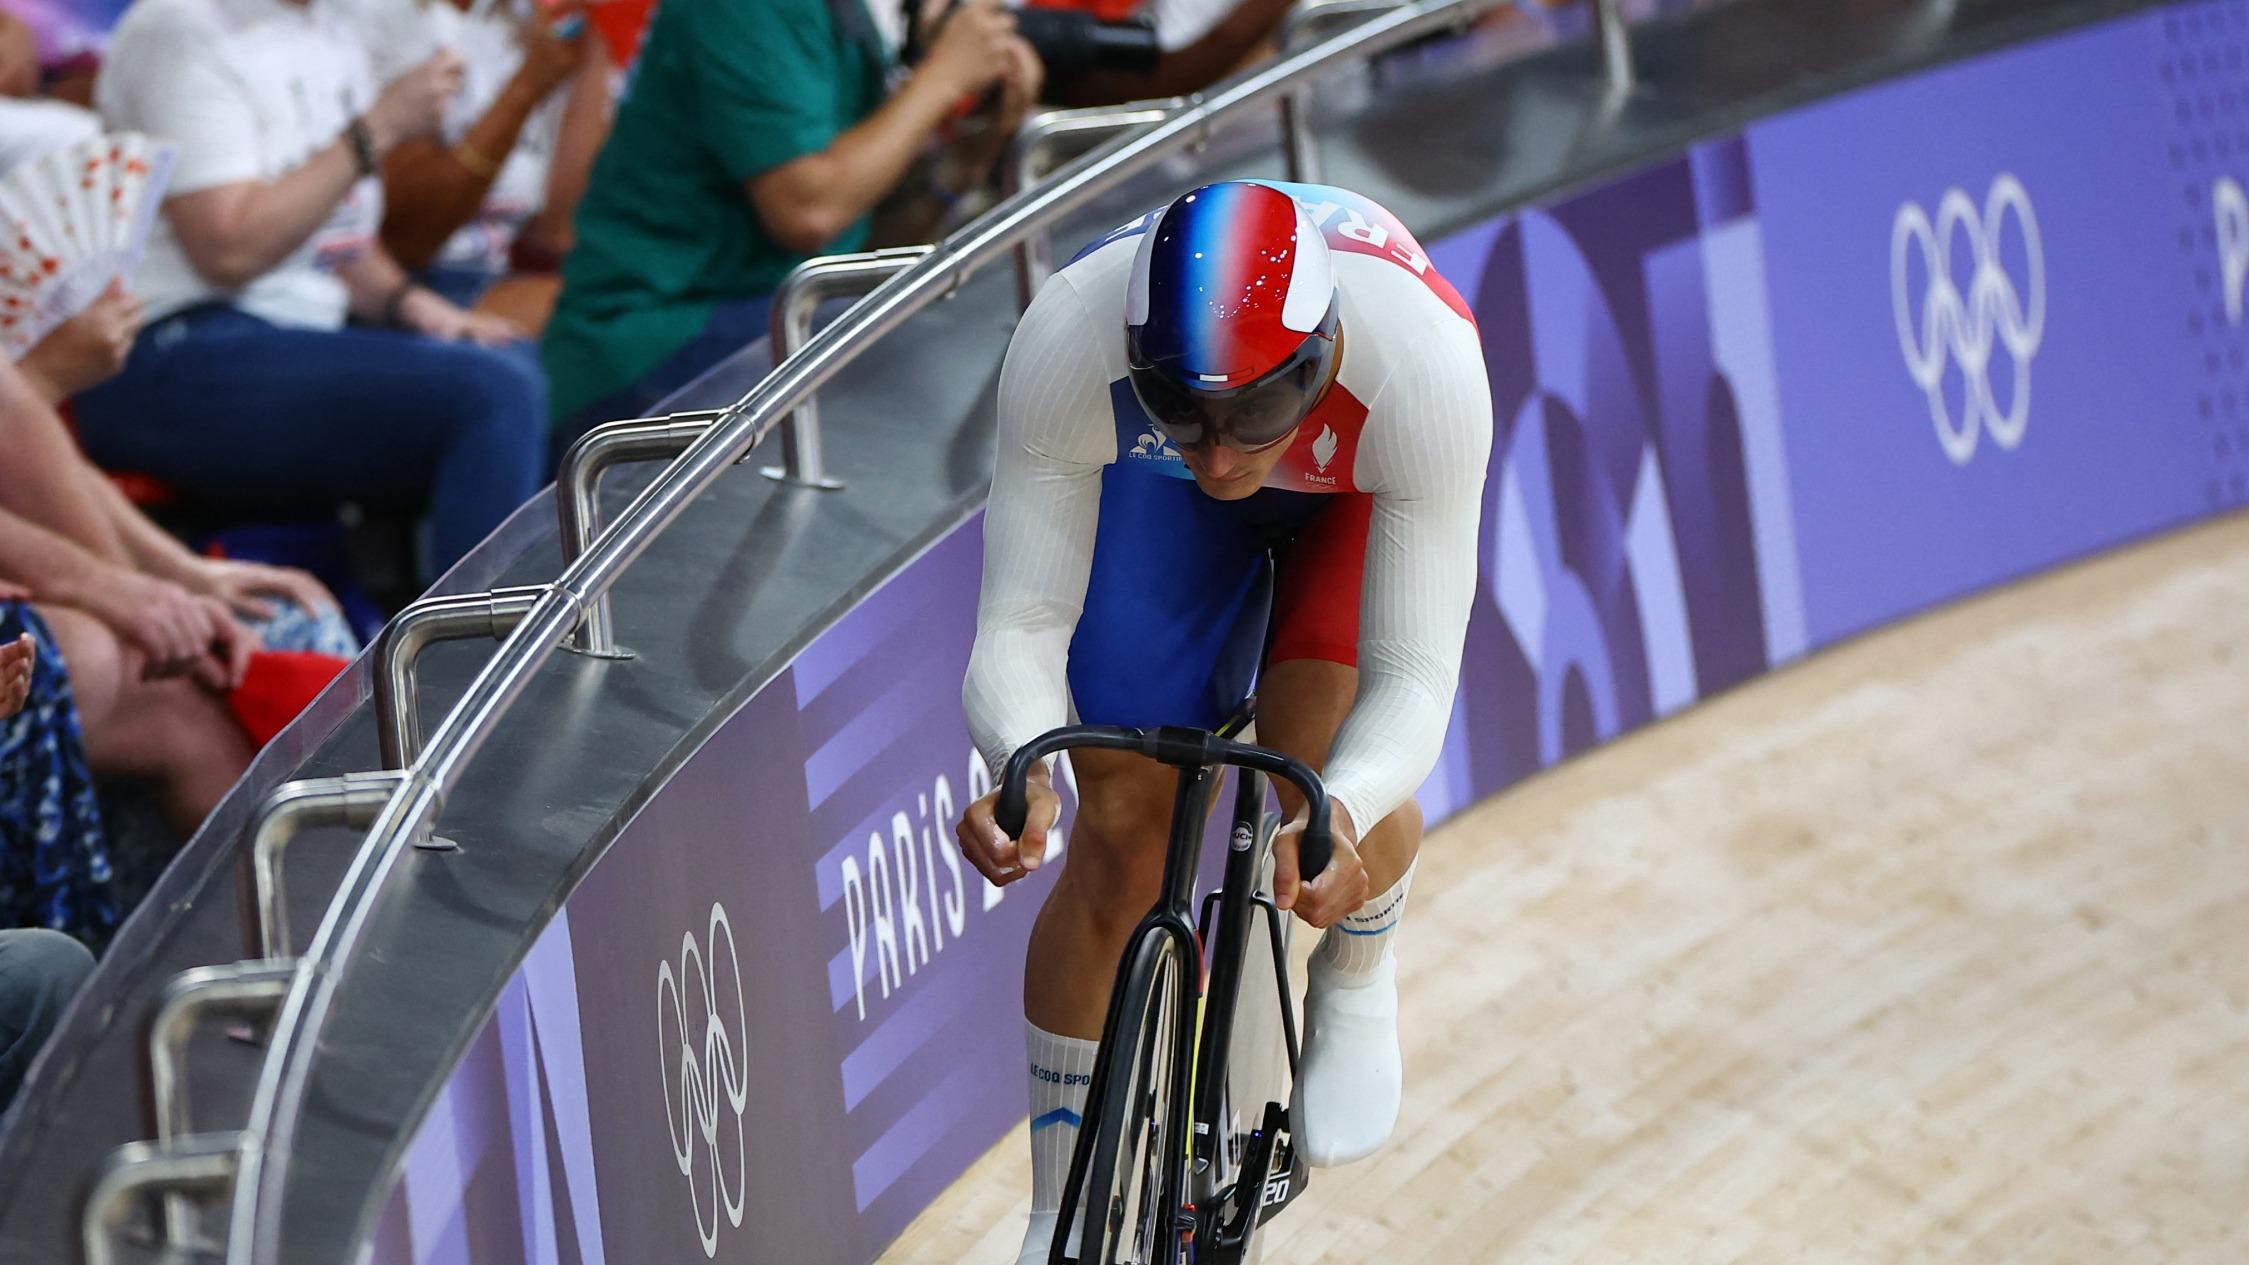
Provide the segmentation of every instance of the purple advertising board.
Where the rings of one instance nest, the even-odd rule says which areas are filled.
[[[1575,753],[1841,638],[2152,530],[2249,503],[2249,378],[2239,326],[2249,274],[2249,11],[2235,4],[2160,9],[1810,106],[1553,205],[1510,215],[1430,244],[1430,256],[1476,308],[1493,389],[1495,437],[1483,522],[1480,590],[1446,751],[1421,794],[1432,821]],[[1023,1115],[1019,970],[1042,879],[998,893],[966,869],[949,843],[950,818],[988,785],[958,710],[980,568],[980,520],[970,518],[849,613],[715,733],[629,826],[542,937],[412,1144],[376,1241],[376,1262],[577,1262],[710,1259],[859,1265]]]

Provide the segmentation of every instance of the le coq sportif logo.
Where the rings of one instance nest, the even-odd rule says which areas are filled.
[[[2024,438],[2030,415],[2032,362],[2043,339],[2046,281],[2041,239],[2030,195],[2014,174],[2001,172],[1994,179],[1980,207],[1961,187],[1945,191],[1933,218],[1919,203],[1908,201],[1895,214],[1891,239],[1891,287],[1897,333],[1907,372],[1926,397],[1936,436],[1946,456],[1958,466],[1968,463],[1985,431],[2002,449],[2014,449]],[[1948,371],[1958,368],[1961,403],[1956,417],[1947,388]],[[2009,376],[2008,405],[2002,410],[1994,384],[1995,372]]]
[[[687,1179],[699,1238],[707,1257],[716,1256],[721,1213],[734,1228],[742,1225],[746,1192],[747,1014],[739,961],[726,910],[714,901],[702,944],[692,932],[682,933],[677,971],[669,960],[659,964],[657,975],[657,1026],[666,1118],[678,1171]]]

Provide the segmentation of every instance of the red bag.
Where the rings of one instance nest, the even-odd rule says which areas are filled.
[[[300,651],[260,650],[251,656],[242,684],[227,698],[233,714],[256,745],[261,749],[299,714],[349,665],[347,659]]]

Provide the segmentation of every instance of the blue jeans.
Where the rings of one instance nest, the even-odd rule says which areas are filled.
[[[426,510],[434,567],[442,572],[545,483],[547,409],[543,377],[529,345],[495,350],[394,331],[354,328],[331,331],[283,328],[222,304],[175,314],[143,331],[119,376],[76,397],[81,445],[100,466],[152,475],[197,501],[246,514],[285,516],[329,513],[347,501],[379,509]]]
[[[93,969],[94,958],[86,948],[63,934],[41,929],[0,929],[0,1111],[8,1106],[35,1055],[53,1031],[71,999]]]
[[[700,333],[635,382],[566,418],[556,429],[553,449],[558,458],[585,432],[606,422],[650,416],[659,404],[738,351],[769,334],[768,318],[771,294],[719,302]]]
[[[432,265],[415,274],[415,281],[460,307],[472,308],[502,275],[471,267]]]

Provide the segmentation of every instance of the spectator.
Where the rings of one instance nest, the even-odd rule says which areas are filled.
[[[38,92],[42,75],[36,35],[24,21],[12,13],[0,11],[0,97],[29,98]]]
[[[156,477],[192,499],[252,514],[324,513],[347,501],[380,508],[426,507],[435,565],[449,566],[538,488],[543,461],[544,387],[528,360],[494,352],[519,332],[505,321],[467,311],[414,282],[373,238],[380,216],[379,162],[404,139],[434,133],[463,73],[456,57],[440,53],[375,92],[364,48],[325,8],[295,0],[139,0],[117,27],[96,93],[108,127],[149,133],[179,146],[168,198],[137,281],[150,317],[120,375],[76,399],[81,442],[100,464]],[[346,328],[347,317],[391,328]]]
[[[0,1113],[8,1107],[30,1063],[94,965],[88,948],[58,931],[11,926],[0,930]],[[14,871],[13,859],[35,852],[40,831],[26,826],[39,820],[35,798],[45,791],[22,776],[16,766],[24,753],[41,745],[28,737],[37,726],[56,732],[55,708],[48,706],[46,719],[36,709],[26,722],[23,714],[34,685],[39,645],[28,630],[0,645],[0,874]],[[20,603],[23,593],[0,584],[0,625],[35,619]],[[28,823],[19,809],[28,801],[35,810]],[[69,818],[57,817],[65,831]]]
[[[40,72],[34,33],[16,16],[0,11],[0,173],[33,154],[63,147],[100,133],[99,117],[87,108],[39,96]]]
[[[1202,91],[1268,53],[1293,0],[1062,0],[1034,0],[1038,7],[1078,10],[1109,21],[1140,15],[1152,21],[1164,52],[1147,71],[1096,69],[1061,80],[1050,77],[1047,97],[1061,105],[1086,106],[1182,95]]]
[[[441,134],[401,142],[384,165],[385,211],[381,235],[386,248],[426,284],[457,304],[475,307],[514,267],[528,271],[492,297],[492,305],[538,328],[559,284],[552,274],[569,248],[569,222],[608,123],[609,67],[600,39],[589,37],[583,8],[575,3],[529,11],[491,0],[350,0],[348,7],[383,79],[404,73],[444,49],[464,60],[464,88],[447,107]]]
[[[142,326],[144,309],[141,300],[118,282],[111,285],[89,308],[53,329],[18,360],[17,367],[44,403],[53,407],[115,375],[121,369]]]
[[[86,947],[66,935],[43,929],[0,929],[0,1112],[4,1112],[12,1101],[35,1055],[53,1032],[70,1001],[92,971],[95,960]]]
[[[0,643],[0,722],[12,718],[27,700],[35,662],[36,642],[29,631],[20,634],[12,641]],[[15,601],[28,596],[27,592],[0,583],[0,601]]]
[[[188,835],[242,773],[252,754],[251,742],[230,712],[226,695],[240,683],[257,640],[236,614],[273,614],[272,598],[309,608],[333,603],[312,577],[275,568],[196,558],[142,517],[72,448],[61,423],[11,365],[0,363],[0,527],[0,578],[32,592],[52,633],[39,638],[67,661],[83,721],[86,751],[97,772],[149,780],[175,831]]]
[[[650,27],[629,89],[578,214],[576,247],[564,266],[564,288],[543,345],[561,439],[612,418],[636,415],[764,331],[769,295],[789,269],[811,254],[863,248],[871,210],[901,185],[919,154],[962,100],[1002,84],[995,135],[1003,142],[1039,90],[1040,66],[996,0],[968,0],[938,26],[929,52],[895,94],[883,97],[890,57],[861,0],[735,0],[662,5]],[[974,177],[980,179],[999,152],[993,145]]]

